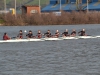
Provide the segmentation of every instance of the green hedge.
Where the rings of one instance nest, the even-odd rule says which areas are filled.
[[[4,20],[2,19],[0,19],[0,24],[3,24],[4,22]]]

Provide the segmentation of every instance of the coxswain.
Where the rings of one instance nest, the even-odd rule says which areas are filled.
[[[3,40],[10,40],[10,37],[6,34],[8,33],[4,33],[3,38]]]
[[[18,39],[22,39],[23,38],[23,34],[22,30],[20,30],[18,36],[17,37]]]
[[[83,30],[78,32],[79,36],[86,36],[85,31],[85,29],[81,29]]]
[[[33,34],[31,30],[30,30],[28,34],[26,36],[29,38],[33,38]]]
[[[55,37],[58,38],[60,34],[58,29],[57,31],[56,29]]]
[[[50,36],[51,38],[51,33],[49,29],[44,35],[44,36],[49,38]]]
[[[68,31],[68,29],[66,29],[66,31],[62,33],[63,37],[65,37],[69,36]]]
[[[40,30],[38,30],[37,37],[37,38],[41,39],[39,38],[42,38],[42,34]]]
[[[74,28],[71,33],[72,38],[73,37],[76,36],[76,30]]]

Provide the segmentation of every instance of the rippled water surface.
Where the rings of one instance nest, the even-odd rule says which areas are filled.
[[[50,41],[32,42],[14,43],[0,43],[0,75],[100,75],[100,40],[99,38],[97,39],[87,39],[69,40]],[[84,28],[86,29],[86,33],[90,35],[100,35],[100,25],[84,25],[80,26],[78,25],[66,26],[60,25],[62,26],[26,26],[18,27],[20,26],[12,27],[8,26],[10,27],[1,26],[0,29],[0,39],[2,39],[2,36],[4,32],[8,32],[9,36],[13,37],[17,35],[19,30],[22,29],[23,31],[26,30],[32,30],[35,36],[35,33],[36,35],[38,29],[42,31],[43,33],[50,29],[53,35],[55,33],[56,29],[59,29],[60,32],[63,32],[66,28],[69,29],[69,34],[74,27],[77,31],[78,31]]]

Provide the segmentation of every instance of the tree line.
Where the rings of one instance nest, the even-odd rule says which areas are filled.
[[[95,11],[87,13],[85,12],[80,12],[82,11],[78,12],[72,11],[74,12],[62,12],[60,16],[59,14],[58,16],[53,13],[47,13],[49,14],[45,13],[39,14],[25,15],[17,14],[16,18],[14,15],[9,14],[3,15],[5,14],[0,15],[0,24],[7,26],[10,26],[8,25],[13,26],[20,26],[35,25],[65,25],[80,24],[100,24],[100,12],[95,12]]]

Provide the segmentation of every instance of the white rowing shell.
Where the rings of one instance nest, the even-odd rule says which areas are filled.
[[[20,39],[22,40],[0,40],[0,43],[7,42],[27,42],[29,40],[24,39]]]
[[[70,39],[79,39],[76,37],[60,37],[65,40]]]
[[[43,38],[44,40],[48,41],[52,40],[51,41],[59,40],[63,40],[64,39],[56,38]]]
[[[52,40],[53,41],[57,40],[61,40],[74,39],[84,39],[95,38],[99,38],[100,36],[77,36],[73,37],[65,37],[53,38],[47,38],[35,39],[17,39],[5,40],[0,40],[0,43],[9,42],[24,42],[37,41],[48,41]]]
[[[42,39],[27,39],[30,41],[45,41]]]
[[[92,38],[96,38],[98,37],[90,36],[77,36],[77,38],[82,39],[87,39]]]
[[[45,41],[41,39],[12,39],[10,40],[0,40],[0,43],[9,42],[23,42],[36,41]]]
[[[98,38],[100,38],[100,36],[95,36]]]

